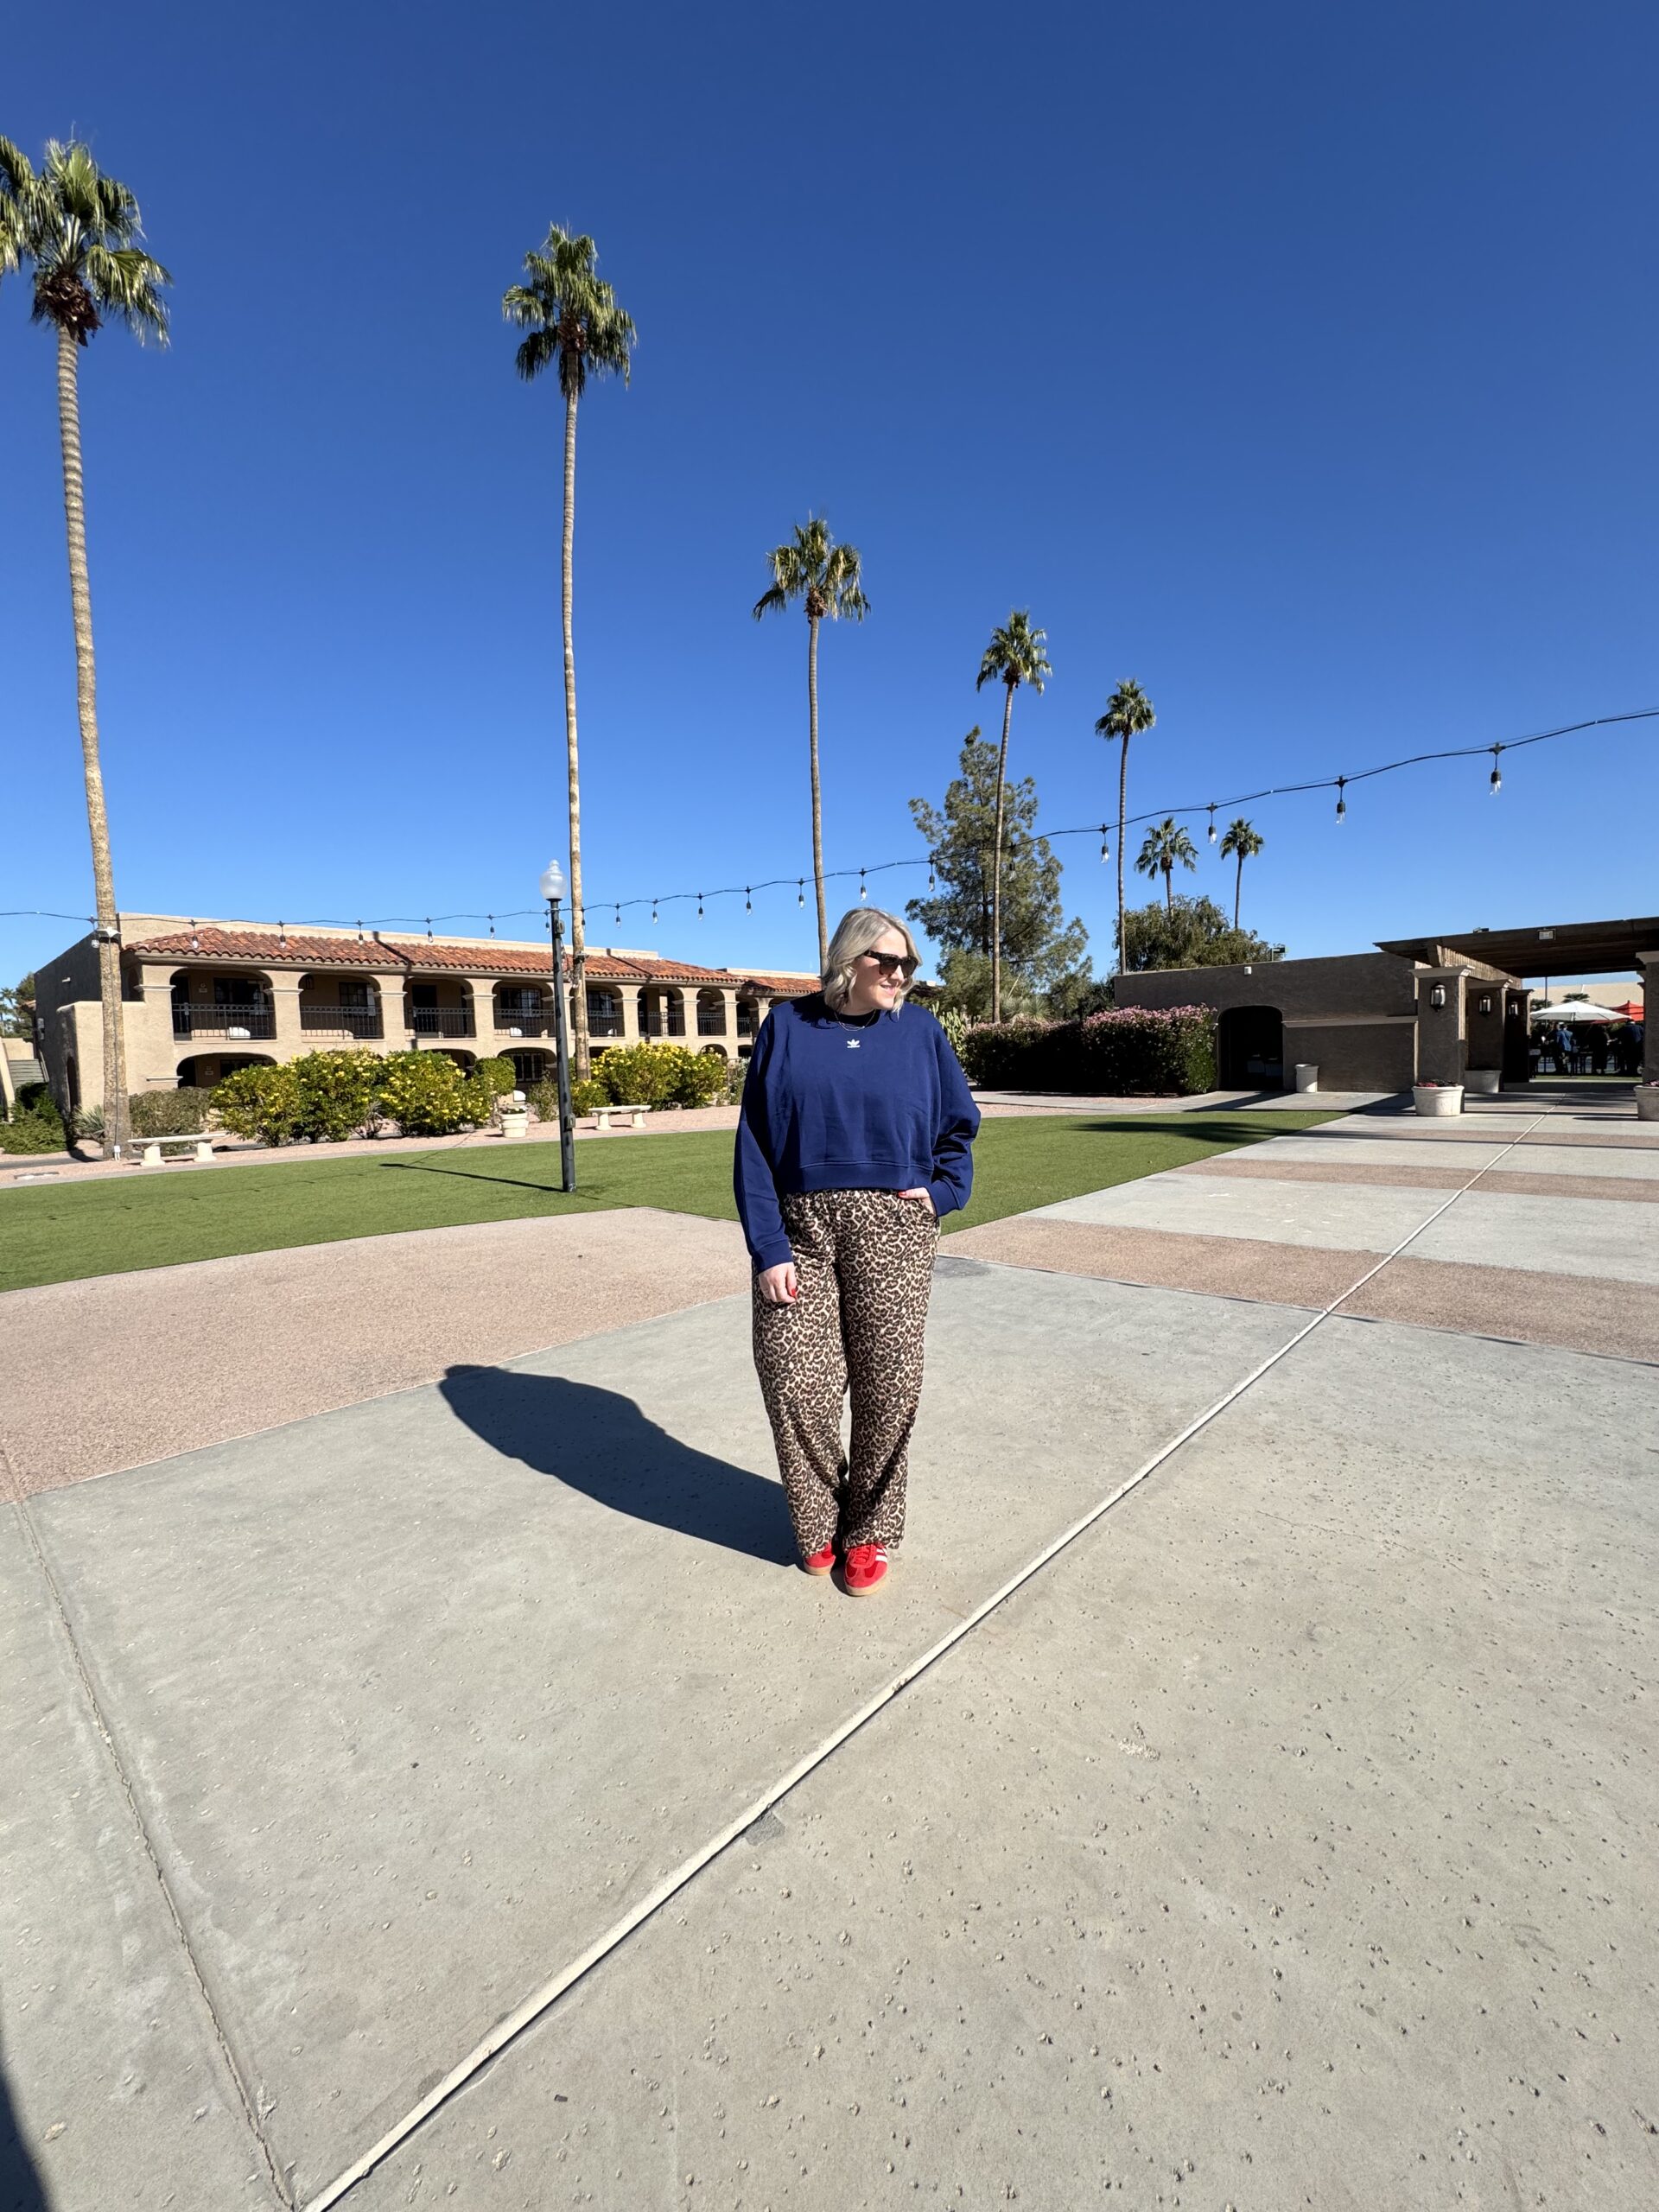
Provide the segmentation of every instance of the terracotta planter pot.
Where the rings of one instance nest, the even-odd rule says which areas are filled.
[[[1427,1117],[1449,1117],[1461,1115],[1463,1108],[1463,1085],[1448,1085],[1429,1087],[1414,1086],[1414,1102],[1418,1116]]]

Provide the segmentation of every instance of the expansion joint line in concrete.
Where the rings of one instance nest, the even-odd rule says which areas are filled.
[[[1087,1510],[926,1650],[904,1668],[826,1738],[671,1872],[597,1940],[506,2015],[378,2141],[302,2207],[302,2212],[327,2212],[453,2096],[822,1764],[1061,1554],[1253,1388],[1440,1218],[1548,1116],[1541,1114],[1336,1300],[1320,1309],[1287,1341],[1163,1445],[1120,1485]]]
[[[86,1664],[73,1623],[26,1502],[19,1496],[10,1502],[41,1578],[82,1694],[116,1778],[133,1828],[161,1894],[180,1953],[207,2018],[215,2045],[276,2197],[283,2207],[292,2207],[295,2200],[268,2142],[258,2114],[257,2101],[243,2075],[195,1955],[181,1911],[156,1851],[133,1783]]]

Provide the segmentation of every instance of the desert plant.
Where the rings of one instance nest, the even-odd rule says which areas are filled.
[[[935,1005],[929,1009],[935,1014],[959,1058],[970,1026],[969,1016],[960,1008]]]
[[[177,1090],[134,1094],[129,1099],[130,1130],[135,1138],[194,1135],[203,1132],[208,1094],[199,1089],[187,1086]]]
[[[709,1106],[723,1098],[727,1087],[727,1064],[723,1055],[683,1051],[680,1064],[676,1068],[668,1103],[690,1109]]]
[[[11,1118],[0,1122],[0,1152],[18,1155],[54,1153],[66,1149],[67,1140],[60,1110],[44,1085],[33,1084],[20,1090]]]
[[[677,1102],[679,1064],[696,1057],[683,1046],[665,1042],[643,1041],[634,1046],[608,1049],[596,1064],[599,1078],[606,1084],[610,1101],[622,1104],[661,1105]]]
[[[611,1095],[604,1082],[596,1075],[571,1085],[572,1112],[578,1116],[589,1115],[611,1103]],[[542,1118],[557,1121],[557,1096],[556,1084],[542,1085],[550,1094],[550,1107]]]
[[[468,1091],[467,1082],[456,1063],[445,1053],[410,1051],[388,1056],[382,1063],[378,1093],[380,1109],[407,1136],[450,1135],[478,1122],[479,1091]],[[489,1118],[486,1102],[480,1118]]]
[[[222,1079],[211,1094],[211,1109],[221,1127],[232,1134],[276,1147],[293,1141],[301,1119],[300,1087],[290,1065],[256,1065],[236,1070]]]
[[[383,1063],[379,1056],[368,1051],[346,1048],[316,1052],[297,1058],[289,1065],[299,1094],[295,1135],[315,1142],[342,1141],[372,1129],[379,1122],[378,1089]]]

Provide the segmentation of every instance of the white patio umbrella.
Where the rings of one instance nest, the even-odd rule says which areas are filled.
[[[1529,1010],[1529,1020],[1566,1024],[1616,1022],[1627,1018],[1615,1010],[1584,1001],[1572,1001],[1556,1004],[1535,1005]]]

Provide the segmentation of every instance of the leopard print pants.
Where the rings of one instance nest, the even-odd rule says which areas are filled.
[[[938,1221],[925,1205],[876,1189],[846,1189],[789,1196],[781,1202],[798,1277],[799,1298],[787,1306],[767,1305],[753,1292],[753,1351],[798,1544],[805,1559],[835,1540],[844,1548],[871,1542],[898,1544],[904,1530],[907,1451],[922,1385],[925,1326],[938,1232]],[[842,1403],[851,1389],[851,1450],[842,1452]]]

